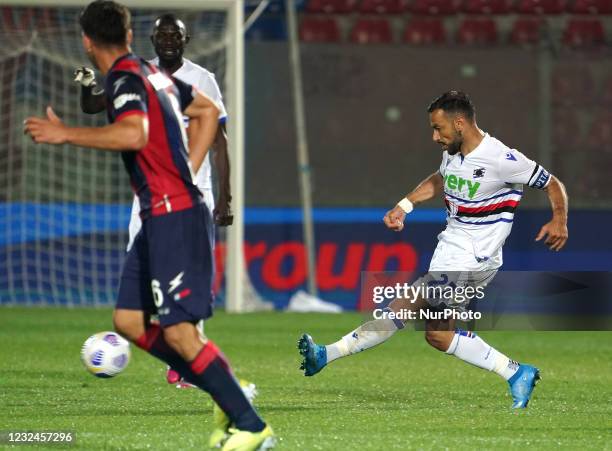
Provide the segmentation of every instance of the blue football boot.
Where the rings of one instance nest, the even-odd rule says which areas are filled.
[[[311,336],[304,333],[298,342],[298,348],[300,353],[304,358],[301,364],[300,369],[304,370],[304,376],[313,376],[326,366],[327,362],[327,354],[325,346],[322,346],[315,344]]]
[[[513,401],[512,409],[526,408],[529,402],[533,390],[538,381],[541,379],[539,369],[533,366],[525,364],[520,364],[517,371],[508,381]]]

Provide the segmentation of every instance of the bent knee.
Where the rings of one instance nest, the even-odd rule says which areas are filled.
[[[136,341],[144,332],[144,326],[142,318],[129,312],[122,310],[115,310],[113,314],[113,324],[115,331],[126,338],[131,341]]]
[[[450,346],[453,338],[454,332],[448,331],[426,331],[425,335],[425,339],[429,345],[441,351],[446,352]]]

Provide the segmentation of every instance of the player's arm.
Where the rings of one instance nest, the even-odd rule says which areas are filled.
[[[409,193],[391,210],[387,212],[383,219],[386,226],[395,231],[401,231],[404,226],[404,220],[406,215],[411,212],[415,205],[433,198],[440,195],[443,190],[443,178],[438,170],[418,184],[416,188]]]
[[[215,204],[215,208],[213,212],[213,218],[217,226],[227,226],[232,225],[233,221],[230,204],[232,199],[231,195],[230,178],[230,167],[228,151],[228,147],[225,123],[220,123],[218,127],[214,143],[212,148],[213,154],[213,162],[217,173],[218,181],[218,198]]]
[[[79,146],[114,151],[138,151],[144,147],[148,140],[148,121],[145,115],[136,114],[128,115],[109,125],[101,127],[70,127],[65,125],[49,106],[47,110],[47,118],[29,117],[25,122],[25,132],[29,134],[35,143],[63,144],[67,143]]]
[[[536,238],[536,242],[546,237],[545,243],[552,250],[559,251],[565,244],[568,238],[567,220],[568,212],[568,199],[564,185],[539,164],[528,158],[519,151],[513,150],[500,156],[499,165],[500,176],[506,183],[519,183],[537,189],[545,190],[549,198],[553,213],[553,218],[541,228]]]
[[[87,114],[95,114],[104,111],[106,108],[106,97],[103,90],[93,92],[97,85],[95,78],[95,74],[93,70],[84,66],[79,68],[75,72],[75,77],[74,81],[81,85],[80,105],[83,112]]]
[[[193,86],[185,83],[180,80],[173,78],[173,80],[178,89],[180,99],[180,103],[183,114],[189,118],[189,128],[189,157],[194,173],[198,171],[214,141],[216,136],[218,125],[219,109],[214,101]]]
[[[558,179],[555,176],[551,175],[547,186],[544,188],[548,196],[551,205],[553,218],[541,228],[536,238],[536,242],[546,237],[545,243],[552,250],[559,251],[565,244],[568,238],[567,217],[568,219],[568,198],[564,184]]]

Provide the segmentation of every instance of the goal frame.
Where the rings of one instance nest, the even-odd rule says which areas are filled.
[[[173,0],[170,9],[167,0],[118,0],[129,8],[148,9],[220,10],[227,12],[228,23],[226,69],[225,91],[231,93],[227,98],[226,104],[229,118],[227,125],[228,139],[228,149],[231,167],[230,181],[232,189],[232,208],[234,216],[234,222],[227,232],[227,245],[225,271],[226,277],[226,290],[225,303],[227,312],[240,312],[244,310],[243,275],[245,270],[243,250],[244,240],[244,41],[243,34],[244,12],[244,0]],[[83,7],[87,4],[81,0],[3,0],[3,6],[16,6],[41,8],[48,7]]]

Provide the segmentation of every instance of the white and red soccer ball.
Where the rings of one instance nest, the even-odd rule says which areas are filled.
[[[88,338],[83,345],[81,351],[81,359],[86,369],[92,374],[98,377],[105,378],[113,377],[123,371],[129,362],[130,358],[130,351],[129,342],[115,332],[106,331],[97,333]]]

